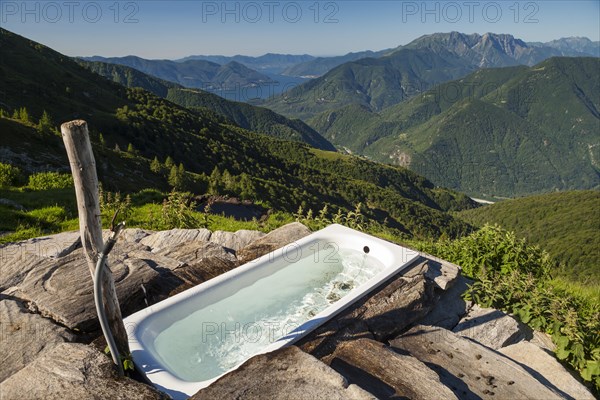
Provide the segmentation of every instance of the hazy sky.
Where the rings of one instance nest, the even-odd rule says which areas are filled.
[[[176,1],[154,0],[130,1],[16,1],[0,0],[0,26],[72,56],[120,56],[132,54],[147,58],[178,58],[193,54],[260,55],[268,52],[297,54],[334,55],[369,49],[378,50],[405,44],[423,34],[453,31],[468,33],[509,33],[526,41],[545,41],[570,36],[586,36],[593,40],[600,40],[600,1],[383,1],[348,0],[334,1]]]

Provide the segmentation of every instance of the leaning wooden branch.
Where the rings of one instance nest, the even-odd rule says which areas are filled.
[[[102,229],[100,213],[98,183],[95,161],[90,143],[87,123],[81,119],[62,124],[61,129],[63,139],[69,160],[73,177],[77,201],[81,239],[90,272],[93,279],[99,254],[103,249]],[[111,273],[103,273],[103,280],[104,291],[103,296],[104,305],[109,323],[120,354],[126,355],[130,353],[126,331],[123,323],[113,278]]]

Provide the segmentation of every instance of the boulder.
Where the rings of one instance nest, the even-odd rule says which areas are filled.
[[[532,335],[531,329],[520,323],[515,319],[501,311],[490,308],[482,308],[477,305],[473,305],[467,315],[462,318],[458,324],[454,327],[453,332],[474,340],[493,349],[498,349],[515,343]]]
[[[243,264],[283,247],[310,234],[310,230],[302,224],[297,222],[294,222],[281,227],[272,231],[259,239],[254,241],[240,250],[237,254],[238,259],[242,265]]]
[[[119,378],[113,368],[112,362],[110,358],[89,346],[73,343],[64,343],[56,346],[19,371],[0,383],[0,392],[3,400],[40,399],[72,400],[89,399],[141,400],[164,399],[168,397],[151,387],[128,378]]]
[[[0,350],[0,359],[2,359],[2,367],[0,371],[0,382],[20,370],[42,353],[51,349],[60,343],[73,341],[75,337],[66,328],[59,326],[37,314],[30,313],[21,302],[3,295],[0,299],[0,327],[1,331]]]
[[[443,328],[418,325],[390,342],[391,347],[400,352],[412,355],[427,365],[439,375],[441,382],[453,390],[457,397],[464,400],[487,399],[542,399],[546,400],[563,398],[559,390],[550,388],[539,381],[526,370],[510,359],[485,346]]]
[[[518,363],[535,376],[542,382],[547,381],[563,393],[567,397],[579,400],[593,400],[594,396],[590,393],[588,389],[569,373],[555,357],[531,342],[523,341],[500,349],[499,352]]]
[[[453,392],[447,387],[441,383],[438,375],[419,360],[409,355],[397,353],[382,343],[367,339],[357,339],[339,345],[333,355],[330,366],[345,377],[349,382],[357,385],[371,393],[379,399],[396,399],[400,398],[441,400],[446,399],[457,399]]]
[[[290,346],[267,354],[256,356],[245,362],[242,366],[219,379],[208,387],[193,395],[192,400],[209,399],[309,399],[338,400],[355,399],[374,399],[375,397],[355,385],[349,385],[345,379],[332,369],[318,360],[294,346]]]
[[[459,275],[455,283],[446,291],[441,294],[438,305],[422,319],[417,322],[422,325],[438,326],[447,329],[453,329],[468,312],[472,305],[472,301],[467,301],[462,298],[462,294],[468,289],[468,285],[474,281]]]
[[[235,232],[217,231],[213,232],[210,238],[211,242],[218,244],[231,251],[237,252],[251,243],[265,236],[263,232],[248,230],[239,230]]]
[[[431,255],[423,253],[420,256],[427,260],[428,268],[426,275],[427,278],[435,282],[438,287],[444,291],[450,288],[454,283],[460,272],[460,267],[454,264]]]
[[[172,230],[156,232],[147,236],[140,240],[141,244],[148,246],[155,252],[165,248],[172,247],[179,244],[196,241],[208,241],[212,233],[206,229],[172,229]]]
[[[327,361],[339,343],[358,338],[372,338],[382,341],[392,338],[429,312],[435,303],[433,283],[425,278],[426,265],[421,265],[418,273],[413,273],[412,277],[396,276],[383,283],[368,296],[363,297],[333,319],[324,324],[297,343],[299,347],[319,358]]]

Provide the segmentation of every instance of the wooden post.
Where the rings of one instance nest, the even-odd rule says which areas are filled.
[[[74,182],[77,201],[81,241],[88,264],[89,269],[93,280],[99,255],[103,248],[101,217],[99,202],[99,191],[95,160],[93,154],[86,122],[81,119],[61,124],[61,132],[69,160]],[[110,327],[120,354],[126,356],[130,353],[126,331],[123,322],[112,274],[108,270],[103,276],[103,301]]]

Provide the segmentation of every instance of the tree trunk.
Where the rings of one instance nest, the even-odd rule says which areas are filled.
[[[81,241],[88,264],[89,269],[93,279],[99,255],[103,248],[102,230],[99,200],[98,182],[95,162],[89,137],[87,123],[81,119],[62,124],[61,130],[73,177],[77,201]],[[110,327],[120,354],[125,356],[130,353],[126,331],[123,322],[114,282],[111,272],[109,268],[103,275],[103,301]]]

